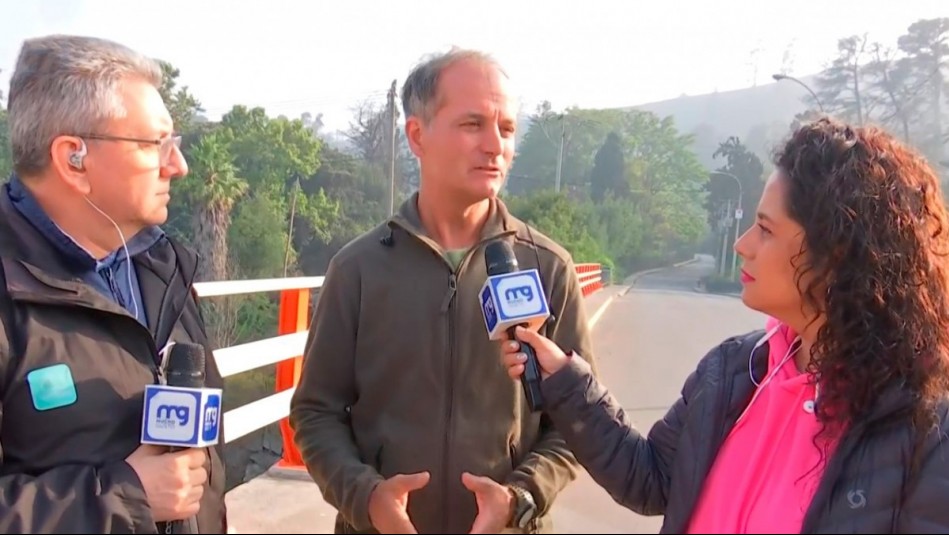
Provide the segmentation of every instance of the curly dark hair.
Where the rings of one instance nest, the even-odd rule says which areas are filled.
[[[865,421],[883,393],[894,390],[905,397],[899,419],[911,418],[915,428],[925,432],[935,421],[935,403],[949,391],[949,219],[936,173],[920,154],[877,127],[856,127],[825,118],[799,128],[775,157],[775,164],[788,185],[788,212],[803,227],[805,234],[801,255],[795,259],[798,286],[807,304],[825,315],[812,350],[810,369],[819,379],[820,393],[815,413],[826,429]]]

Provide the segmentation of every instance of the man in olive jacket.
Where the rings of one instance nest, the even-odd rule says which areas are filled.
[[[484,246],[493,239],[511,242],[521,269],[539,268],[552,316],[541,332],[590,359],[592,350],[579,284],[572,259],[564,249],[511,215],[497,197],[513,157],[517,110],[509,96],[506,74],[488,57],[477,52],[455,50],[419,65],[406,80],[403,91],[407,139],[421,166],[421,187],[387,222],[349,243],[331,261],[311,326],[301,379],[293,398],[290,419],[302,457],[328,503],[338,509],[337,532],[498,533],[507,529],[532,532],[551,531],[549,512],[557,494],[575,477],[577,462],[544,415],[530,412],[520,385],[512,383],[499,363],[499,344],[488,339],[477,293],[486,279]]]

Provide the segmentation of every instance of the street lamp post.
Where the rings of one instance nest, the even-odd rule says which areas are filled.
[[[740,229],[740,222],[743,216],[742,204],[743,196],[743,189],[739,178],[731,173],[720,171],[712,171],[711,174],[731,177],[737,185],[738,189],[738,193],[737,206],[732,214],[735,223],[734,242],[738,241]],[[731,276],[734,280],[737,270],[737,254],[733,252],[731,271]],[[727,244],[728,234],[726,230],[723,237],[723,247],[722,270],[724,276],[724,255],[727,250]],[[729,213],[730,211],[730,202],[729,204]]]
[[[775,81],[788,80],[795,82],[800,85],[810,93],[816,102],[821,112],[822,113],[826,113],[820,100],[812,89],[804,83],[798,79],[788,75],[782,74],[775,74],[771,76]]]

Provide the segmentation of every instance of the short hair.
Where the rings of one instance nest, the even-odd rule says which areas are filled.
[[[50,164],[50,145],[58,135],[90,133],[108,120],[124,116],[126,112],[117,93],[118,83],[124,79],[138,77],[159,88],[162,82],[162,71],[158,62],[115,42],[93,37],[52,35],[24,41],[11,78],[8,99],[9,134],[14,168],[21,175],[37,173]]]
[[[506,76],[507,74],[494,57],[487,53],[476,50],[454,47],[447,52],[435,54],[417,65],[410,73],[403,84],[401,100],[405,117],[414,116],[418,117],[425,123],[431,120],[437,108],[438,88],[439,80],[445,69],[459,62],[472,60],[493,66]]]

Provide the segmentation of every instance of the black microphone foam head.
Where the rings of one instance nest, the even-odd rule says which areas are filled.
[[[206,360],[204,348],[201,344],[185,343],[175,343],[170,349],[166,368],[167,384],[173,386],[196,388],[203,388],[205,384],[205,364]]]
[[[489,243],[486,247],[484,254],[486,267],[488,276],[504,274],[518,271],[518,263],[512,247],[508,241],[498,240]]]

